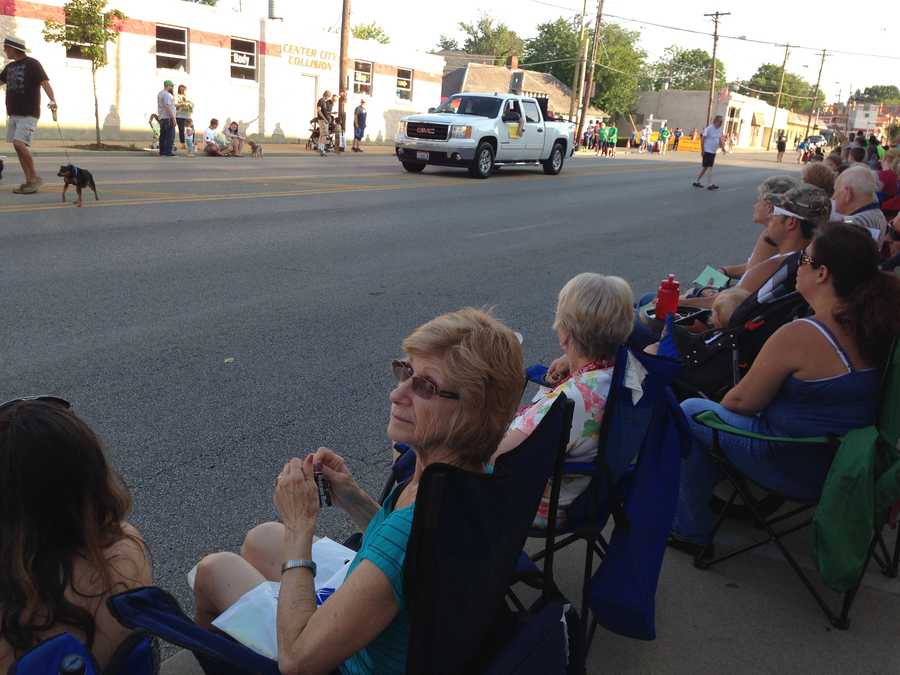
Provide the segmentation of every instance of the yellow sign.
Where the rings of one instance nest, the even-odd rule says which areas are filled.
[[[521,136],[521,127],[519,123],[507,123],[506,126],[507,127],[510,139],[519,139]]]
[[[283,46],[284,53],[288,54],[288,63],[295,66],[328,71],[332,70],[337,59],[337,55],[334,51],[323,50],[285,43]]]
[[[695,140],[684,135],[679,142],[678,151],[693,152],[700,152],[701,148],[701,139],[699,138]]]

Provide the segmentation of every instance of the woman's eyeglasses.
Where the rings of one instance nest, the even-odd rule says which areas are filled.
[[[72,404],[68,401],[60,397],[45,395],[38,395],[36,396],[30,396],[13,399],[0,404],[0,412],[15,405],[22,402],[34,401],[56,405],[65,409],[70,409]]]
[[[405,382],[411,379],[412,389],[414,394],[423,399],[428,400],[436,396],[449,399],[459,400],[461,396],[457,393],[441,390],[435,382],[425,376],[415,375],[414,369],[408,362],[399,360],[392,360],[392,371],[398,382]]]
[[[819,267],[819,265],[815,258],[811,257],[807,252],[803,251],[800,255],[799,262],[800,265],[809,265],[815,268]]]

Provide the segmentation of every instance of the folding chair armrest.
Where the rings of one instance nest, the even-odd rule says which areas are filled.
[[[552,388],[554,385],[546,381],[545,378],[548,371],[548,367],[538,363],[527,368],[525,373],[527,382],[532,382],[541,386]]]
[[[693,420],[699,424],[716,431],[746,438],[784,444],[828,445],[833,440],[825,436],[817,437],[784,437],[772,436],[743,430],[728,424],[713,411],[708,410],[693,415]]]

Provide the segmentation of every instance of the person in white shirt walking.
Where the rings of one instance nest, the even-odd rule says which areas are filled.
[[[700,181],[707,174],[707,189],[711,190],[715,190],[719,189],[717,185],[712,182],[712,173],[717,151],[720,149],[725,152],[725,147],[722,129],[723,119],[722,115],[717,115],[713,120],[712,124],[706,127],[702,133],[701,143],[702,157],[702,169],[692,185],[699,188],[704,187]]]

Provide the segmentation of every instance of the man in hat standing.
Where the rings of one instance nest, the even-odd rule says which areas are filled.
[[[25,182],[12,191],[18,194],[35,194],[43,181],[36,173],[34,161],[29,148],[40,116],[41,100],[40,89],[43,88],[49,99],[49,106],[55,117],[57,107],[54,94],[47,75],[39,61],[26,55],[27,51],[24,41],[11,35],[4,40],[4,52],[9,62],[0,73],[0,84],[6,84],[7,130],[7,141],[13,145],[25,175]]]
[[[170,80],[165,80],[163,88],[159,93],[157,98],[158,106],[158,115],[160,122],[160,133],[159,152],[160,156],[174,156],[174,147],[176,123],[176,114],[174,93],[174,83]]]

